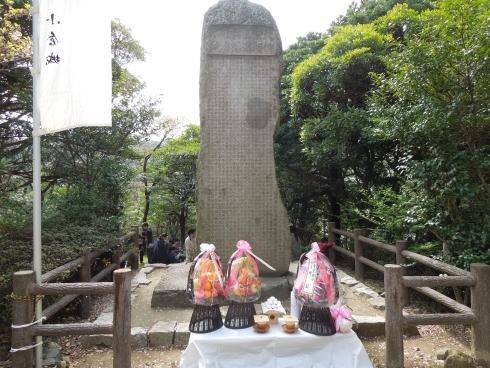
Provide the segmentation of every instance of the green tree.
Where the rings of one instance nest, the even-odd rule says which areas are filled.
[[[148,164],[154,153],[160,149],[166,143],[168,139],[172,138],[175,133],[180,127],[182,123],[179,119],[167,117],[159,121],[159,132],[160,139],[156,145],[150,150],[144,153],[144,157],[142,167],[142,179],[144,187],[144,193],[145,203],[142,221],[147,223],[151,202],[150,200],[152,189],[158,182],[152,174],[148,170]]]
[[[29,121],[32,108],[31,90],[32,86],[32,79],[28,68],[31,61],[31,44],[29,31],[26,27],[26,23],[29,18],[28,2],[17,2],[15,5],[13,0],[4,0],[0,6],[0,208],[5,209],[23,207],[23,197],[15,194],[28,187],[32,181],[31,156],[30,150],[31,144],[31,125]],[[0,210],[0,217],[5,218],[6,213]]]
[[[362,24],[369,24],[384,16],[396,6],[400,4],[404,4],[409,8],[419,12],[424,10],[433,8],[433,1],[429,0],[362,0],[359,2],[352,2],[345,15],[339,16],[336,21],[331,24],[330,33],[334,32],[337,26],[342,26]],[[398,31],[403,32],[401,28]]]
[[[284,58],[283,74],[281,80],[281,89],[280,104],[281,108],[280,127],[274,143],[275,158],[278,183],[282,199],[288,212],[290,223],[301,228],[314,225],[324,212],[322,207],[324,202],[321,198],[327,194],[319,181],[319,175],[312,171],[306,157],[302,152],[302,146],[300,140],[302,121],[292,116],[290,98],[292,83],[291,75],[296,66],[321,50],[325,43],[325,36],[320,33],[310,33],[305,37],[299,37],[296,43],[290,46],[284,53]]]
[[[156,183],[152,191],[152,202],[154,204],[150,217],[153,223],[165,223],[170,224],[174,223],[178,224],[178,230],[181,240],[185,239],[187,224],[190,218],[195,222],[196,205],[195,196],[196,175],[197,171],[196,167],[198,154],[200,146],[200,130],[198,125],[190,125],[183,133],[180,137],[169,140],[166,145],[154,152],[152,157],[148,164],[148,171],[153,173]],[[168,229],[169,232],[174,229]]]
[[[144,93],[145,84],[129,72],[124,65],[135,60],[144,61],[144,49],[130,35],[130,30],[115,20],[112,24],[112,39],[115,68],[117,72],[113,74],[113,85],[112,128],[80,128],[69,130],[46,136],[42,141],[42,155],[45,185],[43,191],[51,194],[62,215],[85,224],[97,217],[121,216],[123,210],[127,184],[135,172],[128,163],[140,157],[132,147],[147,139],[159,130],[158,119],[161,114],[159,109],[160,101],[159,97],[146,97]],[[52,210],[56,206],[51,205]]]
[[[457,0],[442,0],[435,9],[422,12],[414,21],[418,28],[417,32],[407,35],[403,43],[393,42],[392,48],[397,51],[386,55],[387,72],[377,75],[378,91],[372,98],[371,114],[377,118],[383,133],[401,143],[404,157],[403,171],[406,178],[415,184],[411,200],[413,205],[406,219],[415,228],[434,234],[442,242],[447,258],[461,266],[468,267],[471,262],[490,262],[490,253],[488,205],[490,201],[490,134],[490,61],[488,57],[490,49],[490,9],[486,0],[467,1]]]
[[[370,74],[374,72],[383,72],[385,67],[382,56],[388,52],[386,36],[376,31],[373,25],[358,25],[339,28],[335,34],[326,40],[325,45],[318,53],[304,61],[295,68],[292,75],[291,101],[293,114],[301,121],[301,136],[302,150],[311,171],[315,173],[328,199],[328,212],[330,220],[339,223],[341,206],[346,210],[348,201],[362,203],[362,198],[375,184],[396,185],[396,180],[389,168],[396,165],[397,153],[392,141],[384,139],[375,134],[376,128],[366,109],[366,95],[372,90],[373,85]]]

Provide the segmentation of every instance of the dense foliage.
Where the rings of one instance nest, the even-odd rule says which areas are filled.
[[[195,198],[196,176],[196,166],[200,143],[200,130],[198,125],[190,125],[178,137],[168,140],[167,144],[155,151],[148,165],[148,172],[151,176],[153,184],[152,191],[152,210],[149,219],[151,223],[160,224],[163,232],[167,232],[170,236],[174,236],[183,241],[187,236],[187,229],[196,225],[196,203]]]
[[[369,228],[371,237],[393,244],[396,239],[407,239],[414,248],[466,268],[473,262],[490,262],[490,224],[488,213],[490,199],[489,118],[490,105],[489,14],[488,1],[443,0],[438,2],[414,1],[365,1],[352,5],[345,16],[339,18],[325,35],[309,36],[286,50],[281,100],[282,126],[276,144],[276,155],[280,187],[292,223],[318,232],[319,219],[326,218],[345,229]]]
[[[112,81],[113,85],[112,128],[79,128],[48,135],[41,138],[42,160],[42,272],[48,271],[78,257],[83,248],[104,249],[117,244],[120,235],[128,229],[123,226],[125,203],[128,197],[128,185],[137,173],[135,164],[140,157],[133,147],[150,138],[159,129],[160,101],[158,97],[147,97],[144,93],[145,84],[128,71],[124,65],[135,60],[143,61],[145,53],[140,44],[132,38],[129,29],[116,20],[112,22],[113,62]],[[32,137],[32,82],[28,68],[31,62],[29,28],[29,15],[21,1],[15,3],[9,0],[0,7],[0,36],[2,41],[0,51],[0,233],[2,243],[0,289],[1,301],[0,326],[7,326],[10,318],[10,293],[13,272],[32,268]]]

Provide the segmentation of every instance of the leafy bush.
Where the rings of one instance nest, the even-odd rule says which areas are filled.
[[[49,271],[81,256],[82,251],[86,248],[95,249],[105,249],[118,243],[118,232],[117,222],[112,219],[100,219],[85,226],[78,226],[67,222],[60,218],[53,217],[43,222],[42,245],[42,273]],[[11,305],[12,279],[14,272],[33,269],[32,259],[33,255],[32,231],[29,227],[18,228],[13,231],[9,226],[0,228],[2,240],[2,252],[3,256],[0,260],[0,267],[3,271],[0,275],[0,321],[0,331],[7,331],[11,320]],[[43,302],[44,307],[54,302],[56,298],[46,298]],[[69,271],[63,278],[68,279],[73,275]]]

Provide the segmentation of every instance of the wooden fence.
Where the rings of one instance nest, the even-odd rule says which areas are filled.
[[[471,325],[472,331],[472,353],[479,366],[490,368],[490,300],[490,266],[485,264],[470,264],[470,272],[445,263],[408,251],[406,241],[397,241],[395,246],[383,243],[363,236],[363,230],[357,229],[352,233],[336,229],[334,222],[329,222],[328,226],[329,240],[335,242],[336,234],[352,239],[354,244],[354,253],[336,244],[329,249],[329,257],[334,264],[337,252],[355,259],[355,276],[357,280],[364,281],[364,265],[367,265],[384,274],[385,300],[386,308],[385,312],[386,366],[392,368],[404,368],[403,325]],[[403,308],[408,302],[408,287],[410,287],[455,311],[457,313],[413,315],[403,315]],[[429,287],[448,287],[470,286],[471,295],[471,308],[459,303]],[[372,246],[396,254],[396,265],[390,264],[383,266],[364,257],[364,250],[366,246]],[[413,260],[442,272],[448,276],[406,276],[406,263]]]
[[[124,242],[131,242],[134,246],[124,254],[118,248],[114,251],[111,263],[95,276],[91,277],[91,260],[100,256],[108,251],[85,251],[82,257],[68,263],[42,275],[42,283],[36,285],[34,271],[24,271],[16,272],[13,277],[12,310],[12,368],[32,367],[33,351],[27,348],[32,346],[33,336],[58,336],[104,334],[113,334],[113,367],[130,368],[131,350],[130,345],[131,323],[131,270],[127,268],[119,269],[122,263],[129,261],[132,269],[138,269],[139,256],[138,245],[138,226],[134,226],[131,232],[120,239]],[[114,316],[112,324],[94,324],[90,323],[68,324],[41,324],[39,320],[34,322],[36,299],[45,295],[66,295],[55,303],[42,311],[43,320],[52,316],[78,297],[80,297],[79,315],[83,318],[90,316],[91,294],[114,294]],[[50,283],[65,273],[79,268],[79,282],[73,283]],[[98,282],[111,275],[113,274],[113,282]]]

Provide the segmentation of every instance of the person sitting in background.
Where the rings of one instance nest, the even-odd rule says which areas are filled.
[[[176,255],[176,250],[175,246],[170,246],[167,255],[167,259],[166,264],[180,263]]]
[[[178,238],[174,238],[174,245],[176,249],[176,254],[178,259],[180,263],[185,262],[186,259],[185,248],[180,246],[180,241]]]
[[[152,255],[151,261],[148,263],[166,263],[167,255],[169,247],[167,234],[161,234],[156,244],[154,245]]]

